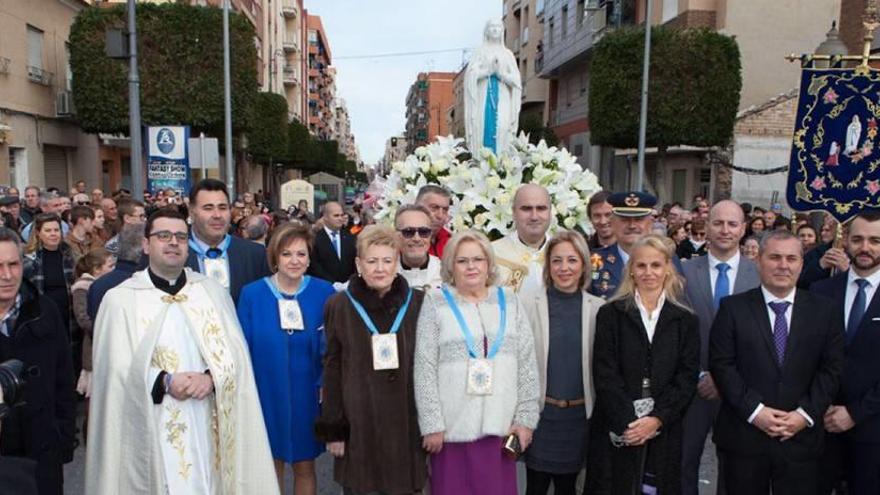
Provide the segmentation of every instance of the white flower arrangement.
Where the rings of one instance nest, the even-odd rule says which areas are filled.
[[[384,184],[375,218],[379,221],[391,222],[400,205],[414,203],[419,189],[426,184],[441,184],[453,194],[451,213],[453,231],[473,228],[486,233],[492,240],[502,237],[513,230],[512,204],[514,192],[523,183],[536,183],[546,188],[551,197],[552,217],[550,229],[551,234],[561,226],[567,229],[576,229],[587,235],[593,232],[587,213],[587,203],[592,195],[601,190],[597,177],[588,170],[584,170],[565,148],[548,147],[543,140],[536,145],[530,143],[525,133],[520,133],[508,152],[497,156],[490,149],[482,149],[477,155],[462,161],[470,153],[463,145],[463,140],[452,137],[440,137],[434,142],[418,148],[403,161],[395,162]]]

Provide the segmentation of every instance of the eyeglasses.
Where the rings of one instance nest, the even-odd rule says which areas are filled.
[[[431,237],[432,233],[431,228],[427,227],[406,227],[398,230],[404,238],[409,239],[413,238],[417,233],[422,239],[427,239]]]
[[[161,242],[166,243],[171,241],[172,237],[177,239],[181,243],[188,241],[188,232],[173,232],[164,230],[160,231],[151,233],[148,237],[155,237]]]

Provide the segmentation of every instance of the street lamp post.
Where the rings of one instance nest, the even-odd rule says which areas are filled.
[[[144,175],[142,159],[141,117],[139,95],[139,77],[137,53],[136,12],[135,0],[127,0],[128,18],[129,50],[129,122],[130,144],[130,162],[132,181],[133,197],[137,199],[143,199],[144,184],[143,183]]]
[[[226,177],[230,199],[232,200],[236,197],[235,192],[235,171],[233,158],[232,137],[231,92],[230,59],[229,18],[229,4],[231,0],[223,0],[223,42],[224,56],[223,60],[224,66],[224,105],[225,127],[225,149]]]
[[[645,167],[646,129],[647,121],[648,97],[651,41],[651,26],[653,10],[653,0],[646,0],[647,5],[645,23],[645,30],[644,53],[642,83],[641,102],[639,126],[638,158],[637,167],[637,177],[635,190],[639,191],[643,190]]]

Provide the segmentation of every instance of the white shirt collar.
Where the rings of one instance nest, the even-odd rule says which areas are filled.
[[[872,288],[876,288],[880,287],[880,270],[878,270],[869,276],[865,277],[862,277],[855,273],[851,268],[848,272],[848,277],[847,284],[850,285],[854,284],[855,280],[861,278],[866,279]]]
[[[523,248],[531,252],[537,253],[543,251],[547,244],[549,238],[549,234],[545,233],[544,240],[539,248],[534,248],[524,243],[520,238],[517,232],[515,230],[511,234],[513,241],[518,244]]]
[[[781,302],[779,301],[789,302],[793,306],[795,298],[796,288],[792,288],[790,292],[783,298],[780,298],[772,294],[762,283],[761,288],[765,302],[765,304],[769,304],[771,302]]]
[[[666,299],[665,290],[663,291],[658,299],[658,301],[653,313],[649,313],[643,303],[640,295],[638,290],[634,290],[634,299],[637,307],[642,315],[645,315],[647,319],[652,320],[656,320],[659,316],[660,312],[664,305]]]
[[[709,251],[707,256],[708,256],[709,265],[712,270],[715,270],[718,264],[723,262],[727,264],[730,268],[729,269],[733,271],[737,270],[741,259],[740,254],[738,249],[737,251],[731,258],[726,261],[722,261],[717,258]]]
[[[339,235],[340,233],[340,231],[335,231],[329,228],[328,228],[325,224],[324,229],[328,236],[332,237],[331,238],[335,235]]]

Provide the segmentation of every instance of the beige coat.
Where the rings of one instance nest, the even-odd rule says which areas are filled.
[[[520,295],[533,332],[535,351],[538,365],[541,409],[543,409],[547,386],[547,365],[549,342],[549,327],[548,300],[546,290],[542,290]],[[583,379],[585,395],[585,408],[588,419],[592,414],[595,400],[595,390],[591,372],[596,316],[599,309],[606,301],[583,291],[582,327],[583,333],[582,343]]]

